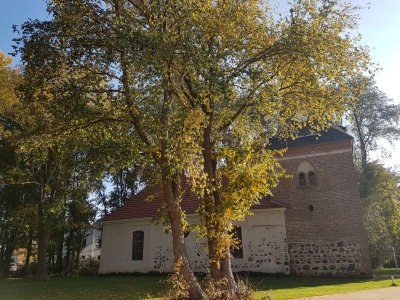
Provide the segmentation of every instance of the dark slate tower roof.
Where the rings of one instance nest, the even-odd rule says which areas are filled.
[[[310,133],[310,129],[304,129],[299,132],[298,138],[294,140],[290,139],[283,140],[274,138],[270,140],[269,148],[272,149],[293,148],[303,146],[309,146],[319,144],[331,143],[340,141],[351,140],[354,138],[346,132],[344,127],[341,127],[336,125],[332,125],[327,131],[321,132],[319,134],[315,133]]]

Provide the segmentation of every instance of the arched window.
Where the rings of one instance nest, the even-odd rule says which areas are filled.
[[[243,258],[243,253],[242,236],[241,227],[239,226],[234,226],[230,233],[233,234],[233,237],[236,241],[236,245],[233,247],[231,247],[231,253],[234,258]]]
[[[187,226],[184,231],[184,238],[188,237],[190,233],[190,228],[191,227]]]
[[[306,177],[304,173],[300,173],[299,176],[299,186],[306,186]]]
[[[308,174],[309,178],[309,184],[312,185],[316,185],[316,177],[314,172],[312,171],[311,170]]]
[[[134,232],[133,233],[132,255],[132,260],[143,260],[143,256],[144,238],[144,232],[142,231],[136,231]]]
[[[297,166],[296,175],[298,179],[298,183],[297,183],[299,187],[316,186],[317,182],[315,169],[313,165],[307,160],[303,160]]]

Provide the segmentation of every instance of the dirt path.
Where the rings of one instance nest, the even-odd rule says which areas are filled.
[[[319,296],[299,298],[295,300],[400,300],[400,287],[390,287],[388,288],[379,289],[371,290],[367,290],[356,292],[349,293],[345,294],[339,294]]]

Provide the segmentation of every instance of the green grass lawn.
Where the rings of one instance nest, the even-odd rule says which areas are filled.
[[[55,300],[72,299],[83,300],[128,299],[132,300],[139,299],[161,299],[168,289],[168,285],[164,281],[168,278],[160,276],[105,276],[100,277],[54,277],[49,281],[39,281],[31,279],[0,279],[0,299],[9,300],[32,299]],[[321,278],[305,277],[251,277],[247,280],[256,288],[256,299],[260,299],[272,290],[271,295],[277,300],[328,294],[341,293],[370,289],[389,287],[392,282],[389,275],[396,275],[395,283],[400,286],[400,270],[392,269],[380,269],[374,271],[375,279]]]
[[[391,286],[392,282],[391,279],[387,277],[379,277],[372,279],[360,279],[338,278],[325,278],[303,277],[271,278],[265,278],[258,280],[258,278],[252,278],[251,281],[257,289],[256,295],[256,299],[260,299],[267,294],[269,290],[273,290],[270,294],[276,299],[279,300],[323,295],[345,293],[363,290],[383,288]],[[400,287],[400,278],[396,277],[395,282]]]
[[[396,276],[400,276],[400,267],[399,269],[393,268],[380,268],[382,269],[377,269],[373,270],[374,277],[375,276],[391,276],[395,275]]]
[[[141,299],[151,299],[157,297],[161,297],[167,289],[167,284],[162,282],[168,277],[156,276],[129,276],[83,277],[53,277],[48,281],[40,281],[32,279],[10,279],[0,280],[0,299],[3,300],[41,299],[46,300],[68,300],[72,299],[77,300],[130,299],[130,300]]]

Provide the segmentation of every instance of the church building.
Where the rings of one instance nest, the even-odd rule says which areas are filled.
[[[241,244],[240,248],[233,251],[232,266],[234,271],[240,271],[311,276],[356,277],[372,277],[372,271],[367,241],[352,155],[353,138],[338,126],[332,126],[329,130],[318,135],[304,134],[294,141],[272,142],[271,148],[289,147],[285,154],[279,161],[291,178],[283,179],[273,191],[273,198],[264,198],[251,209],[252,215],[246,217],[244,221],[235,224],[235,234]],[[173,272],[173,260],[172,235],[164,232],[162,225],[156,225],[153,221],[163,201],[162,196],[155,196],[151,202],[144,201],[150,196],[160,194],[160,188],[142,190],[123,206],[103,219],[102,249],[99,273],[126,272]],[[205,238],[196,240],[196,232],[187,232],[185,235],[187,250],[191,265],[195,272],[206,272],[208,263]],[[200,220],[196,212],[199,202],[191,197],[189,184],[183,179],[182,188],[186,191],[183,195],[182,208],[186,212],[189,224],[194,224]]]

